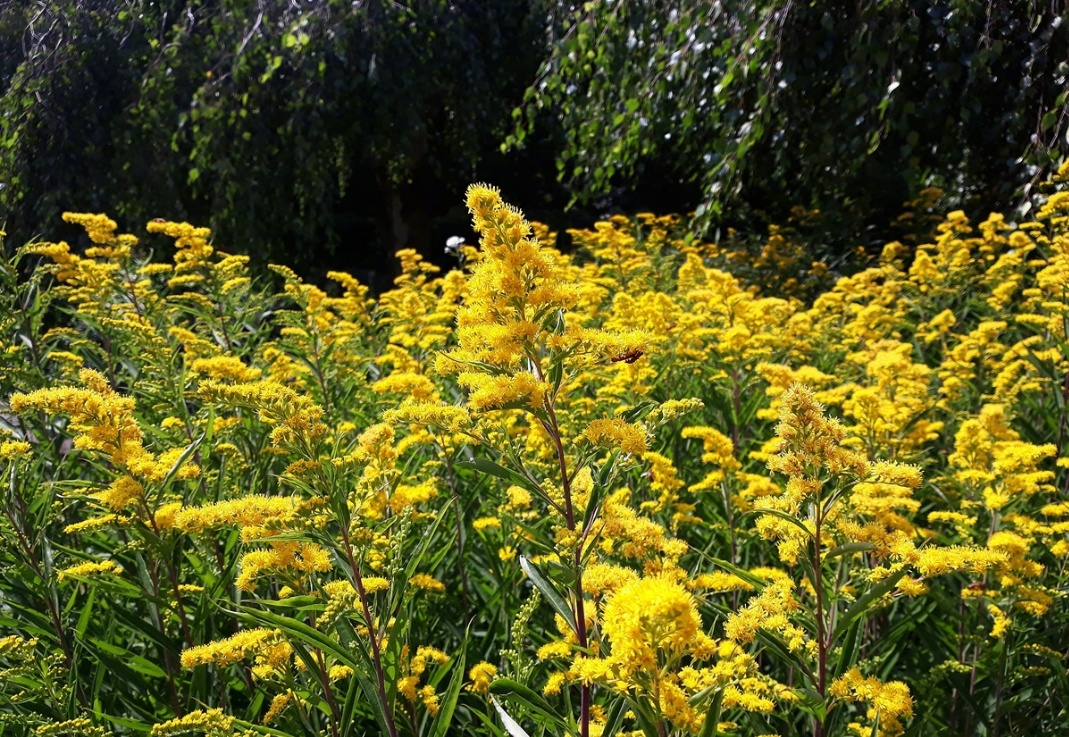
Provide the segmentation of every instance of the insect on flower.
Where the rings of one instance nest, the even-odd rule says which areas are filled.
[[[644,353],[642,350],[634,349],[608,359],[612,362],[615,363],[623,361],[629,364],[635,363]]]

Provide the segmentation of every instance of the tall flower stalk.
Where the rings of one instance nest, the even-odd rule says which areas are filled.
[[[628,436],[634,438],[626,453],[645,451],[645,428],[618,420],[595,421],[584,427],[567,427],[559,412],[562,387],[571,387],[580,370],[624,356],[641,356],[648,338],[639,331],[609,331],[583,326],[581,317],[571,312],[581,297],[566,274],[564,258],[540,244],[521,213],[503,202],[497,189],[475,184],[467,192],[467,204],[480,239],[480,253],[468,281],[469,291],[457,314],[457,348],[441,355],[435,365],[441,373],[455,373],[458,384],[467,390],[467,406],[481,416],[497,410],[534,419],[531,433],[541,433],[552,449],[552,469],[533,470],[518,454],[505,452],[523,480],[557,516],[556,555],[568,572],[570,620],[579,650],[588,651],[591,645],[588,628],[591,618],[583,587],[584,551],[598,514],[597,494],[587,493],[580,500],[575,489],[576,478],[592,458],[594,448],[605,440],[622,450]],[[579,732],[581,737],[590,735],[592,705],[591,682],[580,683]],[[553,586],[535,572],[536,585]],[[526,560],[527,571],[537,570]]]

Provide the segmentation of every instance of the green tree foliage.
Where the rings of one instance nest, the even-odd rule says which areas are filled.
[[[0,223],[17,242],[31,237],[65,210],[109,211],[131,225],[159,216],[211,224],[225,247],[292,263],[306,271],[332,260],[357,268],[401,246],[429,250],[435,225],[467,181],[489,177],[532,202],[553,193],[553,167],[578,202],[660,210],[698,209],[700,225],[747,222],[746,209],[758,209],[781,223],[792,205],[817,207],[844,254],[868,225],[885,226],[921,187],[932,183],[961,194],[962,204],[1007,210],[1032,195],[1033,177],[1067,152],[1069,28],[1058,4],[937,1],[795,3],[787,0],[616,0],[594,3],[559,0],[300,0],[0,0]]]
[[[50,0],[0,5],[0,112],[0,210],[12,235],[26,236],[65,209],[110,210],[136,223],[161,215],[213,223],[221,239],[236,248],[267,248],[268,254],[320,254],[338,244],[347,208],[388,213],[380,225],[395,248],[412,240],[412,209],[402,196],[403,186],[419,173],[459,189],[484,151],[495,147],[509,112],[538,63],[540,29],[529,24],[526,0],[495,2],[303,0],[295,3],[272,0]]]
[[[521,144],[546,109],[560,111],[566,143],[558,159],[559,175],[582,198],[598,197],[653,170],[693,184],[701,220],[707,223],[745,202],[781,215],[793,205],[843,206],[852,222],[893,215],[905,199],[926,184],[949,184],[967,195],[979,195],[985,205],[1006,204],[1028,193],[1033,176],[1067,151],[1067,23],[1054,4],[922,0],[862,3],[731,0],[703,3],[674,0],[615,0],[603,3],[560,3],[553,13],[553,50],[519,110],[511,144]]]

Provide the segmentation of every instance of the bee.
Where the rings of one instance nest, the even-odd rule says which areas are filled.
[[[632,365],[634,363],[645,353],[641,350],[635,349],[611,358],[610,357],[610,362],[616,363],[622,361]]]

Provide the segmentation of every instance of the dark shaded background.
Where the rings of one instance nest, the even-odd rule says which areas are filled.
[[[64,210],[107,212],[135,234],[154,216],[212,225],[220,248],[289,264],[313,280],[332,268],[347,269],[379,287],[389,283],[396,248],[411,247],[442,263],[446,238],[469,233],[462,202],[465,186],[478,179],[494,183],[529,215],[562,229],[614,211],[698,212],[692,227],[713,238],[727,225],[759,233],[798,204],[824,212],[820,248],[833,253],[895,237],[894,217],[919,189],[932,183],[948,189],[951,204],[981,215],[994,208],[1024,212],[1046,170],[1060,162],[1067,149],[1067,39],[1064,4],[943,2],[844,3],[636,1],[590,4],[525,0],[466,1],[234,0],[9,0],[0,3],[0,215],[10,248],[35,237],[76,241],[80,233],[59,221]]]

